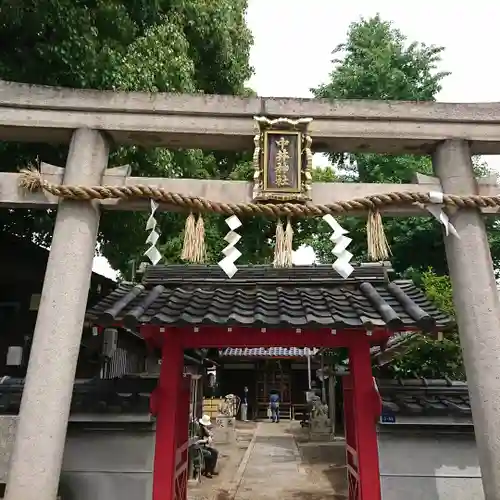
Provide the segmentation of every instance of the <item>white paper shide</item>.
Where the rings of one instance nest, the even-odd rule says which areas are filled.
[[[345,235],[348,233],[336,220],[332,215],[328,214],[323,216],[323,220],[330,226],[333,232],[329,239],[335,244],[332,252],[337,259],[332,266],[338,273],[341,276],[345,279],[351,275],[354,269],[350,262],[354,255],[346,249],[353,240]]]
[[[445,232],[446,237],[450,234],[458,238],[461,238],[453,225],[450,221],[448,215],[444,212],[443,208],[444,204],[444,196],[442,192],[432,191],[428,193],[431,204],[426,204],[425,208],[439,223],[443,225]]]
[[[234,246],[241,240],[241,235],[240,235],[234,231],[243,225],[236,215],[232,215],[225,220],[230,230],[223,239],[229,244],[222,250],[224,257],[218,264],[228,277],[231,278],[234,276],[238,269],[234,262],[243,254]]]
[[[146,243],[149,247],[144,254],[151,262],[155,266],[161,259],[161,254],[156,247],[156,245],[160,235],[156,230],[157,222],[155,217],[155,213],[159,206],[159,204],[153,200],[150,200],[150,215],[147,221],[146,226],[146,231],[150,231]]]

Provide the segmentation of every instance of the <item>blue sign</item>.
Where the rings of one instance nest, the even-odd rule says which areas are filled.
[[[384,423],[396,423],[396,416],[393,414],[382,414],[381,417],[381,422]]]

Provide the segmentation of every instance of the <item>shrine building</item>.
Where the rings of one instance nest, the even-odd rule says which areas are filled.
[[[376,427],[382,411],[382,402],[372,375],[371,348],[376,345],[384,347],[395,333],[408,332],[436,333],[445,331],[453,326],[452,320],[438,310],[410,280],[390,280],[388,267],[378,264],[356,266],[353,273],[346,279],[339,276],[328,266],[301,266],[279,269],[268,266],[240,266],[236,275],[230,279],[216,266],[149,266],[140,284],[124,283],[88,311],[87,320],[102,329],[114,327],[136,332],[154,349],[160,349],[162,354],[159,382],[151,397],[151,412],[156,418],[156,438],[153,479],[153,500],[181,500],[186,496],[189,405],[190,393],[189,382],[183,374],[183,353],[185,349],[215,348],[231,354],[227,349],[294,349],[347,348],[349,355],[349,373],[343,377],[343,395],[348,481],[352,498],[380,498],[380,474]],[[274,378],[263,391],[277,382],[275,369]],[[255,401],[262,400],[259,393]]]

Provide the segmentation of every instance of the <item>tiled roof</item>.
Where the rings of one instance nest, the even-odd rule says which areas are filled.
[[[395,332],[389,339],[385,346],[375,345],[370,348],[370,353],[373,359],[379,366],[383,366],[391,362],[396,355],[405,351],[409,346],[412,339],[416,338],[417,334],[413,332]]]
[[[308,348],[294,348],[296,347],[288,348],[284,347],[256,348],[230,348],[230,347],[219,351],[219,355],[227,357],[287,357],[294,358],[307,356],[308,352]],[[310,354],[314,356],[319,350],[314,348],[310,350]]]
[[[386,267],[358,266],[349,279],[344,280],[329,266],[303,266],[277,270],[269,266],[241,266],[235,277],[229,280],[218,266],[150,266],[141,284],[124,283],[89,311],[86,318],[90,321],[104,326],[120,323],[131,329],[147,323],[172,325],[195,324],[312,327],[324,327],[340,329],[386,327],[395,331],[411,328],[426,331],[437,329],[447,329],[453,322],[437,309],[412,282],[404,280],[388,281]]]
[[[383,402],[384,412],[389,414],[411,416],[466,416],[470,418],[471,410],[468,390],[466,382],[439,380],[411,379],[413,380],[377,380],[378,386]]]
[[[416,335],[412,332],[399,332],[392,334],[385,346],[385,349],[389,349],[397,346],[402,343],[406,342]],[[371,354],[376,354],[382,350],[380,345],[375,345],[370,349]]]
[[[150,394],[157,385],[157,378],[125,377],[107,380],[94,379],[74,382],[71,412],[79,414],[120,413],[148,413]],[[25,379],[8,379],[0,383],[0,414],[18,414]]]

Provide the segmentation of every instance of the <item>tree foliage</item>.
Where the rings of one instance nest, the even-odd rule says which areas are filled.
[[[0,10],[0,78],[11,81],[67,87],[134,91],[239,94],[248,94],[245,83],[253,72],[248,62],[252,37],[245,23],[246,0],[129,0],[125,1],[105,0],[5,0]],[[146,149],[139,146],[113,150],[110,166],[129,163],[135,175],[149,175],[198,178],[229,178],[242,155],[204,151],[171,151],[160,148]],[[125,269],[129,260],[139,256],[144,249],[144,213],[104,213],[101,223],[99,239],[103,253],[115,268]],[[24,144],[2,143],[0,147],[1,169],[14,170],[41,160],[58,165],[64,165],[68,148],[44,144]],[[0,211],[0,228],[28,238],[36,236],[39,242],[49,245],[52,231],[53,212]],[[175,259],[178,237],[183,228],[184,218],[175,214],[164,214],[159,217],[168,262]],[[220,224],[209,219],[209,240],[216,238]]]
[[[441,88],[442,81],[449,74],[438,70],[443,48],[416,42],[408,43],[404,35],[389,22],[376,16],[350,24],[346,41],[334,50],[333,68],[329,81],[313,90],[315,97],[334,99],[355,99],[433,101]],[[384,218],[384,227],[393,253],[392,262],[396,271],[413,279],[424,288],[429,298],[448,314],[454,315],[441,226],[431,217]],[[429,156],[367,154],[344,152],[331,154],[330,159],[337,168],[339,179],[345,182],[376,183],[380,182],[401,183],[411,182],[415,173],[432,174],[432,165]],[[456,331],[446,335],[442,342],[426,336],[418,336],[408,343],[408,349],[389,366],[390,375],[409,378],[415,376],[465,378],[458,335]],[[366,259],[366,228],[363,220],[346,217],[342,222],[353,238],[352,251],[359,261]],[[328,231],[320,231],[311,235],[309,241],[315,250],[320,261],[328,262],[333,259]],[[498,264],[500,260],[500,241],[495,230],[489,232],[493,260]],[[476,176],[487,174],[487,166],[475,159]],[[487,220],[488,228],[495,229],[494,223]]]
[[[441,88],[442,81],[449,73],[438,70],[444,48],[415,42],[408,44],[405,36],[389,22],[382,20],[379,15],[350,24],[346,42],[336,47],[334,51],[333,69],[328,82],[312,90],[316,97],[332,99],[355,99],[433,101]],[[411,269],[418,274],[430,266],[440,275],[447,274],[447,270],[441,226],[431,217],[384,218],[384,225],[393,255],[392,262],[397,272],[404,273]],[[346,182],[373,182],[404,183],[411,182],[415,172],[432,174],[431,158],[425,156],[366,154],[344,152],[330,155],[332,163],[338,167],[340,179]],[[366,230],[364,220],[347,218],[342,222],[353,239],[352,250],[357,260],[366,259]],[[310,241],[321,261],[328,262],[332,260],[331,245],[327,240],[328,234],[322,233],[313,236]],[[500,263],[500,241],[496,231],[490,231],[490,240],[494,262]],[[485,166],[476,161],[478,173],[484,173]],[[492,228],[493,222],[488,221],[488,226]]]
[[[387,368],[390,375],[401,378],[413,378],[417,376],[428,378],[439,378],[448,377],[455,380],[465,380],[465,375],[460,344],[457,331],[455,330],[444,335],[443,340],[421,335],[410,340],[404,353],[398,354]],[[421,274],[423,288],[428,298],[441,310],[453,318],[454,312],[451,283],[448,276],[438,276],[431,268]]]

